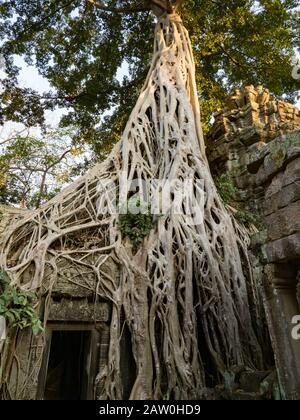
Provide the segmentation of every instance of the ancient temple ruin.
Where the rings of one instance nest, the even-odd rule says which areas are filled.
[[[228,100],[227,107],[218,115],[206,141],[209,168],[205,153],[189,37],[178,15],[169,10],[160,17],[155,32],[154,58],[144,87],[130,118],[122,138],[106,161],[96,166],[55,198],[34,212],[21,211],[3,208],[1,222],[1,263],[16,286],[37,292],[39,300],[37,309],[45,327],[45,333],[35,336],[28,330],[11,329],[9,339],[1,353],[1,399],[160,399],[164,398],[185,399],[230,399],[299,398],[300,358],[299,341],[292,340],[290,318],[299,312],[296,291],[299,252],[299,111],[291,105],[270,97],[266,89],[251,87],[238,91]],[[191,177],[195,191],[201,178],[205,181],[201,188],[207,200],[202,210],[203,223],[192,226],[186,213],[175,217],[171,211],[157,217],[153,229],[145,236],[140,250],[134,250],[128,238],[120,234],[118,215],[97,212],[102,199],[107,206],[113,180],[120,189],[120,174],[125,172],[130,183],[137,179]],[[230,172],[238,188],[235,199],[238,204],[262,216],[259,228],[245,226],[236,220],[234,209],[223,205],[210,174],[217,176],[225,172]],[[268,338],[270,334],[275,357],[276,371]]]
[[[300,357],[300,341],[292,340],[290,319],[300,312],[296,289],[300,255],[299,209],[300,185],[300,111],[292,105],[271,97],[266,89],[250,86],[228,99],[227,107],[216,116],[215,122],[207,136],[206,141],[211,169],[216,177],[223,173],[231,173],[237,187],[236,201],[241,206],[260,215],[260,231],[252,236],[251,257],[264,301],[281,390],[282,398],[299,399]],[[19,331],[16,352],[19,364],[14,364],[9,376],[11,397],[22,399],[90,399],[101,398],[103,379],[107,373],[111,312],[111,303],[100,299],[95,305],[95,295],[87,285],[92,281],[88,276],[82,281],[75,268],[66,264],[59,269],[57,282],[53,287],[48,317],[46,340],[40,336],[34,337],[29,330]],[[202,396],[206,398],[245,398],[250,397],[263,398],[261,389],[267,382],[268,372],[241,372],[237,369],[242,386],[248,391],[232,393],[221,389],[213,392],[206,389]],[[121,361],[123,384],[126,392],[123,396],[128,398],[134,378],[132,373],[136,368],[134,358],[130,350],[130,333],[127,328],[122,335],[122,346],[124,350]],[[0,234],[25,217],[28,211],[1,206]],[[102,268],[109,276],[118,275],[118,271],[113,272],[114,265],[109,263]],[[63,382],[58,380],[59,376],[57,365],[59,359],[61,371],[69,372]],[[70,393],[69,381],[76,384]],[[81,239],[87,242],[91,239],[87,237]],[[1,397],[8,398],[8,394]]]
[[[261,231],[252,237],[253,252],[259,257],[259,263],[256,262],[258,271],[262,270],[261,276],[262,290],[265,296],[265,304],[279,378],[286,398],[300,399],[300,340],[293,339],[291,332],[294,326],[292,322],[293,317],[300,314],[300,294],[298,286],[300,263],[300,110],[296,107],[272,96],[266,88],[249,86],[242,90],[238,90],[227,100],[225,108],[217,114],[214,124],[207,137],[208,155],[212,171],[217,175],[227,172],[231,174],[238,189],[236,196],[237,203],[257,215]]]

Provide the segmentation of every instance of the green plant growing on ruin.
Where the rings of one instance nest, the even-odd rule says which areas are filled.
[[[234,201],[236,195],[238,191],[238,189],[235,185],[231,174],[227,173],[223,173],[216,181],[216,184],[219,194],[223,201],[227,205],[232,205]],[[238,221],[246,226],[253,224],[257,226],[260,224],[258,217],[254,214],[249,211],[241,209],[240,210],[238,205],[236,213],[234,215]]]
[[[133,251],[136,252],[140,246],[143,241],[145,237],[147,237],[155,225],[155,222],[152,214],[151,213],[151,209],[149,204],[145,202],[139,197],[134,197],[129,199],[126,205],[126,214],[121,214],[119,220],[119,228],[121,232],[123,237],[128,237],[133,245]]]
[[[234,197],[237,192],[238,191],[230,174],[226,173],[223,173],[218,179],[217,177],[216,183],[217,189],[219,193],[220,197],[221,197],[225,204],[229,204],[233,201]]]
[[[33,293],[21,291],[21,290],[10,285],[10,279],[4,270],[0,270],[0,289],[1,293],[0,298],[0,316],[3,316],[7,321],[10,326],[22,329],[29,327],[31,328],[34,335],[36,335],[43,330],[43,328],[34,308],[33,304],[36,299],[36,295]]]
[[[255,224],[256,226],[259,222],[258,217],[254,214],[248,211],[240,210],[235,214],[235,216],[239,221],[245,225]]]

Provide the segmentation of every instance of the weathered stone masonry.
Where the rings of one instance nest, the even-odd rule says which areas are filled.
[[[207,149],[211,168],[216,177],[225,172],[230,172],[238,189],[236,197],[238,205],[260,217],[260,232],[253,237],[253,248],[259,251],[261,264],[258,265],[258,272],[263,265],[263,288],[269,327],[283,396],[290,399],[300,399],[300,340],[293,339],[291,332],[293,326],[291,322],[294,315],[300,314],[299,301],[299,287],[297,292],[297,275],[300,265],[300,112],[295,106],[272,97],[267,89],[250,86],[242,90],[237,90],[227,101],[225,109],[217,114],[214,124],[207,137]]]

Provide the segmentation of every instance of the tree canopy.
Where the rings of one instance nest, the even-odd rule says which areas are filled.
[[[155,17],[150,8],[160,0],[143,1],[139,0],[111,0],[104,2],[95,0],[1,0],[0,5],[0,37],[2,41],[0,53],[5,57],[6,75],[2,82],[0,101],[0,123],[10,120],[21,122],[27,126],[45,123],[45,110],[63,107],[68,109],[68,114],[63,116],[61,126],[77,125],[78,129],[74,138],[75,142],[89,142],[98,156],[119,138],[147,73],[152,52],[153,24]],[[199,97],[202,103],[203,124],[205,128],[212,111],[219,109],[224,97],[233,86],[244,84],[264,84],[276,95],[286,94],[289,100],[295,99],[299,90],[299,82],[291,77],[291,58],[300,41],[298,0],[186,0],[181,3],[181,13],[185,25],[189,31],[194,50]],[[28,64],[34,64],[42,76],[48,80],[53,89],[42,94],[32,89],[22,88],[18,83],[18,69],[14,63],[15,56],[22,56]],[[128,65],[128,75],[124,76],[122,81],[117,77],[120,66]]]
[[[72,144],[72,138],[73,132],[70,128],[64,129],[49,130],[43,137],[31,135],[27,130],[11,134],[6,140],[0,142],[0,204],[15,204],[30,208],[39,207],[43,202],[48,200],[58,193],[65,184],[71,182],[75,176],[79,174],[84,163],[84,152],[86,152],[83,147],[74,147]]]

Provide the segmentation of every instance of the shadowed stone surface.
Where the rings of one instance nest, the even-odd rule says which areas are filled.
[[[226,108],[216,116],[215,122],[207,137],[208,158],[213,172],[217,177],[225,172],[229,172],[238,189],[235,195],[233,205],[258,215],[260,232],[255,234],[252,241],[252,250],[259,259],[256,270],[257,276],[256,280],[262,283],[261,293],[264,297],[269,329],[275,354],[276,365],[284,398],[293,399],[300,399],[300,344],[291,338],[292,315],[299,314],[300,288],[296,289],[297,282],[296,278],[300,265],[300,112],[295,106],[271,97],[267,89],[250,87],[237,91],[228,99]],[[246,384],[247,380],[243,385],[244,390],[248,390]],[[246,398],[251,399],[251,392]],[[240,399],[244,398],[243,392]]]

